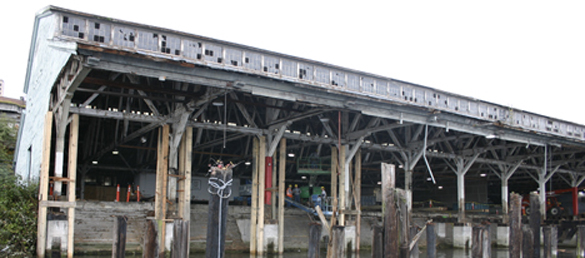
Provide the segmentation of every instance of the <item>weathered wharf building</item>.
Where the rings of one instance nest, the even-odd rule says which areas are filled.
[[[507,214],[508,193],[573,188],[574,195],[584,179],[585,126],[416,84],[302,58],[186,33],[53,7],[49,7],[36,16],[25,83],[27,108],[22,117],[16,154],[16,173],[40,184],[39,255],[44,256],[47,208],[55,207],[64,210],[69,221],[69,248],[73,248],[74,208],[78,199],[84,199],[90,185],[136,184],[137,176],[150,174],[157,181],[151,183],[156,190],[154,217],[162,224],[174,217],[189,221],[191,177],[207,175],[210,163],[219,159],[240,164],[234,170],[234,177],[252,182],[257,187],[251,198],[274,206],[273,192],[283,196],[285,184],[325,186],[331,196],[339,200],[342,224],[359,216],[359,197],[362,193],[372,194],[380,179],[380,163],[392,163],[397,165],[397,186],[406,189],[409,208],[417,201],[432,199],[444,202],[458,211],[459,220],[466,221],[466,204],[470,201],[501,204],[502,214]],[[252,218],[260,229],[264,223],[264,205],[259,205],[258,213],[253,210]],[[545,194],[540,195],[542,213],[546,215]],[[252,250],[262,252],[263,244],[251,244]],[[579,209],[573,204],[575,215]]]

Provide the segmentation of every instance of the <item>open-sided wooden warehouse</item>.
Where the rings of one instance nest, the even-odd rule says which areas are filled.
[[[507,213],[508,192],[513,191],[524,193],[553,186],[557,189],[572,188],[575,196],[584,178],[585,126],[415,84],[315,61],[181,32],[53,7],[49,7],[36,17],[26,79],[27,107],[21,123],[16,158],[16,172],[25,180],[40,183],[39,239],[43,239],[47,207],[60,207],[68,213],[71,249],[75,203],[77,199],[99,194],[100,186],[135,185],[140,175],[154,174],[155,218],[162,222],[177,216],[189,221],[191,177],[206,177],[210,163],[220,160],[242,164],[235,168],[233,177],[258,184],[259,190],[251,196],[274,206],[273,193],[283,194],[285,184],[322,185],[339,201],[342,224],[359,216],[353,199],[360,200],[362,189],[372,195],[380,180],[380,162],[398,165],[398,186],[407,190],[409,207],[415,202],[435,198],[455,206],[462,221],[465,217],[465,203],[471,201],[501,204],[503,215]],[[259,205],[258,224],[263,224],[263,205]],[[546,214],[545,195],[540,196],[542,213]],[[276,156],[280,148],[292,157]],[[39,241],[39,252],[44,253],[45,244]],[[55,201],[49,196],[50,181]],[[255,138],[259,143],[255,153],[253,146]],[[466,183],[473,185],[472,197]],[[176,210],[168,212],[167,202]],[[501,191],[487,191],[496,186]],[[573,213],[579,208],[573,204]]]

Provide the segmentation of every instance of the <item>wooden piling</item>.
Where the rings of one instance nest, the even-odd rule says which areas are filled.
[[[171,252],[171,258],[182,258],[189,257],[188,250],[189,252],[189,233],[190,227],[189,229],[190,221],[188,220],[186,221],[182,219],[175,219],[173,226],[173,242]]]
[[[345,257],[345,227],[343,226],[332,226],[332,234],[331,236],[333,245],[332,248],[333,257],[336,258],[341,257]]]
[[[510,240],[509,249],[509,258],[520,258],[522,250],[522,245],[523,243],[522,238],[523,234],[522,230],[521,211],[521,206],[522,198],[519,194],[511,192],[509,206],[510,204],[509,215],[510,228],[509,235],[509,242]]]
[[[577,235],[578,233],[577,242],[577,246],[576,253],[578,258],[585,258],[585,225],[578,225],[577,228]]]
[[[147,219],[147,228],[145,233],[144,242],[143,254],[143,258],[154,258],[158,257],[158,252],[159,254],[158,247],[158,242],[157,235],[158,237],[157,229],[157,225],[155,221],[151,219]]]
[[[309,235],[309,240],[308,257],[311,258],[319,258],[320,256],[320,245],[321,233],[322,225],[319,223],[312,223],[310,224]]]
[[[436,241],[435,224],[433,223],[428,223],[427,226],[426,230],[427,244],[427,258],[435,258],[436,256]]]
[[[258,216],[257,220],[258,222],[257,231],[257,253],[261,255],[264,254],[264,236],[265,214],[265,194],[266,158],[266,136],[260,136],[259,138],[258,161],[259,159],[258,166]]]
[[[409,217],[407,205],[406,200],[406,195],[405,191],[401,189],[396,189],[396,199],[399,207],[399,211],[400,215],[398,220],[400,229],[399,230],[400,238],[399,236],[400,242],[400,257],[406,258],[410,258],[410,232]]]
[[[472,257],[477,258],[491,258],[491,251],[489,231],[489,225],[475,225],[472,230]]]
[[[491,234],[490,232],[491,228],[490,224],[485,224],[484,227],[483,231],[482,248],[482,256],[488,258],[492,257],[491,256]]]
[[[398,221],[396,216],[395,185],[395,166],[390,164],[383,163],[381,164],[382,176],[382,182],[383,206],[384,210],[383,215],[385,232],[384,233],[384,257],[389,258],[394,257],[400,252],[398,234]]]
[[[541,216],[539,194],[534,192],[530,193],[530,216],[529,223],[532,230],[534,245],[533,243],[535,257],[540,257],[540,245],[541,247],[540,238]]]
[[[251,204],[251,208],[250,231],[250,254],[256,254],[257,250],[257,232],[258,218],[257,220],[258,212],[258,177],[259,155],[258,157],[259,149],[259,142],[258,138],[254,137],[253,140],[253,155],[254,162],[252,163],[253,167],[252,172],[252,181]]]
[[[414,243],[413,247],[410,251],[410,258],[418,258],[419,256],[419,249],[418,240]],[[410,236],[416,236],[419,231],[419,227],[417,226],[411,226],[410,229]]]
[[[125,256],[126,237],[127,233],[127,218],[124,216],[116,216],[114,220],[114,233],[112,249],[112,258],[124,258]]]
[[[557,253],[558,239],[557,230],[556,226],[552,225],[548,225],[543,228],[544,238],[544,257],[547,258],[557,257]]]
[[[472,257],[475,258],[481,258],[482,251],[481,246],[482,248],[481,241],[481,233],[482,227],[477,225],[472,227],[472,233]]]
[[[361,150],[358,151],[355,157],[355,194],[356,198],[355,202],[357,214],[356,219],[356,231],[355,250],[358,254],[360,250],[361,236],[361,200],[362,168],[361,170],[362,163]]]
[[[522,257],[525,258],[529,258],[538,257],[540,256],[535,256],[534,237],[534,235],[532,231],[532,227],[526,226],[522,228],[523,235],[522,233]]]
[[[286,174],[285,170],[286,166],[286,139],[282,137],[280,144],[278,168],[279,175],[278,178],[278,197],[279,195],[278,204],[278,253],[281,254],[284,252],[284,207],[285,199],[284,201],[285,191],[285,180]]]
[[[228,205],[228,200],[231,190],[232,170],[230,168],[215,166],[217,167],[212,167],[209,184],[211,191],[209,203],[207,228],[206,249],[206,258],[220,258],[224,257],[225,251],[225,238],[227,229]]]
[[[384,239],[383,232],[383,227],[379,225],[373,225],[372,228],[372,258],[382,258],[384,253],[384,245],[383,247]]]
[[[159,236],[158,237],[159,243],[158,243],[160,255],[164,257],[165,247],[166,219],[167,209],[167,191],[169,155],[169,142],[170,126],[166,124],[159,129],[157,144],[156,182],[155,185],[155,219],[157,220],[158,232]]]

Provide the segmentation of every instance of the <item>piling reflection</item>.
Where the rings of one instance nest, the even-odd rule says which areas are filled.
[[[226,252],[224,258],[307,258],[307,251],[298,251],[286,252],[280,255],[276,254],[252,255],[248,253],[234,253]],[[471,250],[457,249],[438,249],[436,253],[436,258],[471,258],[472,254]],[[559,248],[557,258],[576,258],[575,249],[569,249]],[[502,248],[493,248],[491,258],[509,258],[509,250]],[[368,258],[372,257],[371,250],[363,250],[358,253],[347,253],[344,258]],[[75,257],[86,258],[100,258],[113,257],[110,255],[75,255]],[[204,258],[206,257],[205,253],[191,253],[189,257],[192,258]],[[427,258],[426,250],[422,249],[419,252],[419,258]],[[319,258],[327,258],[326,252],[323,248],[319,253]],[[125,255],[129,258],[139,258],[143,256],[140,254],[136,254],[132,255]]]

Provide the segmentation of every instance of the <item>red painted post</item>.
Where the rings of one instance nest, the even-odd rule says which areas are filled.
[[[573,215],[576,216],[579,214],[578,196],[578,189],[577,187],[573,187],[572,192],[572,201]]]
[[[272,188],[272,180],[273,162],[272,157],[265,157],[265,162],[266,166],[265,173],[265,189],[270,189],[270,190],[265,191],[265,204],[267,205],[271,205],[271,197],[272,193],[271,189],[269,188]]]
[[[119,202],[120,194],[120,186],[121,185],[117,184],[116,197],[116,202]]]
[[[137,195],[137,202],[140,202],[140,189],[138,184],[137,186],[137,191],[136,189]]]
[[[131,185],[128,185],[127,194],[127,199],[126,197],[127,201],[128,202],[129,202],[131,193]]]

